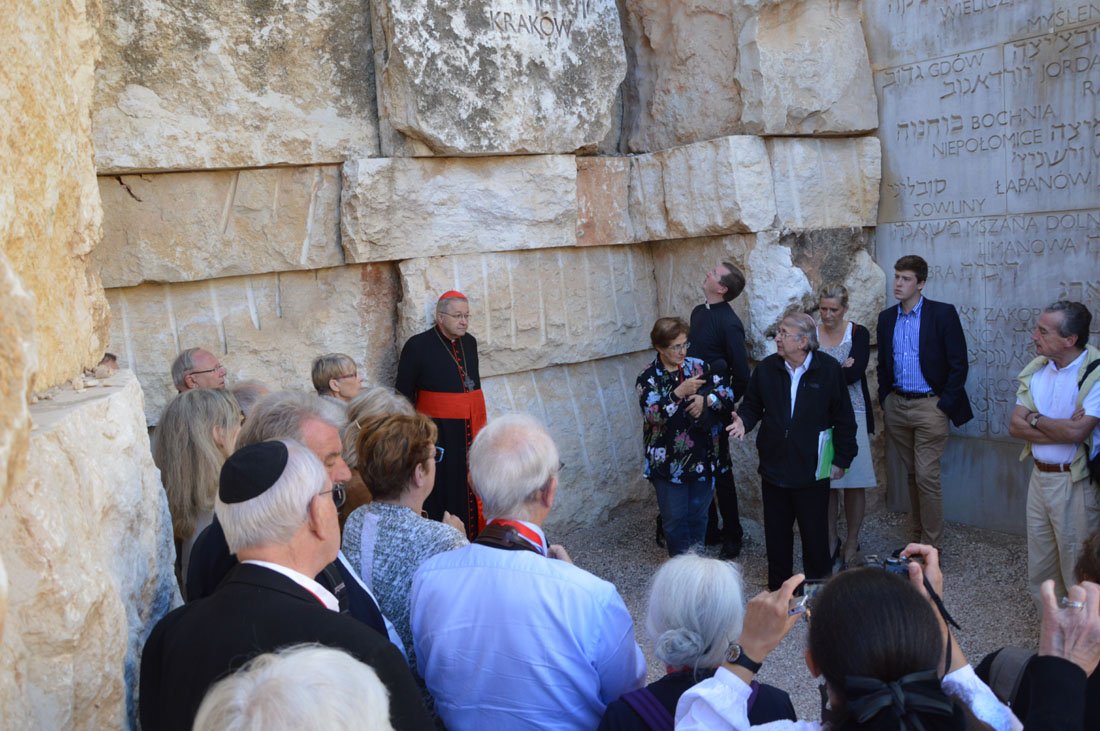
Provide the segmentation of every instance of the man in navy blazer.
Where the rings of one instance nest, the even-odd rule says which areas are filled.
[[[906,255],[895,263],[894,294],[900,303],[881,312],[877,324],[878,356],[878,397],[884,412],[887,437],[895,447],[906,468],[911,507],[912,540],[940,547],[943,533],[942,489],[940,479],[940,463],[949,432],[949,421],[959,427],[974,417],[965,388],[968,371],[967,347],[958,312],[953,305],[925,299],[922,294],[928,273],[928,263],[917,255]]]

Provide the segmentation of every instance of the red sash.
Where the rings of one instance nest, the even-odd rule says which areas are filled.
[[[478,389],[464,393],[451,393],[420,390],[417,393],[416,409],[427,416],[440,419],[461,419],[469,422],[467,450],[478,433],[487,423],[486,407],[482,391]],[[477,535],[485,526],[483,507],[480,499],[468,484],[467,489],[476,500],[477,512]]]
[[[417,392],[416,409],[428,416],[441,419],[460,419],[470,421],[472,440],[487,423],[486,407],[482,391],[479,389],[464,393],[454,393],[436,392],[421,390]]]

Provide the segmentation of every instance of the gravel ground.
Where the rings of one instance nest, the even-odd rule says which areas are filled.
[[[1026,545],[1023,537],[948,523],[944,543],[945,605],[963,629],[956,635],[973,666],[986,654],[1005,645],[1038,646],[1038,614],[1026,590]],[[563,544],[579,566],[616,584],[635,620],[637,637],[647,655],[650,682],[664,675],[664,667],[651,653],[643,626],[648,580],[668,554],[654,542],[654,519],[657,513],[656,502],[630,504],[616,512],[606,525],[549,536],[550,542]],[[800,622],[766,661],[759,679],[789,691],[800,718],[819,719],[820,702],[816,683],[804,665],[805,625]],[[886,555],[907,542],[907,515],[898,513],[881,512],[868,516],[860,533],[864,554]],[[766,588],[766,567],[762,524],[743,519],[747,541],[739,561],[743,570],[746,599]],[[717,557],[717,547],[705,549],[708,556]],[[801,549],[796,547],[796,572]]]

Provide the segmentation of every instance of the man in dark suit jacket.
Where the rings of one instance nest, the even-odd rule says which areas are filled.
[[[189,729],[208,688],[257,655],[300,643],[317,643],[343,650],[374,669],[390,694],[390,719],[396,729],[428,729],[433,727],[415,681],[402,655],[387,639],[355,619],[339,613],[337,599],[312,578],[336,557],[341,537],[332,487],[319,460],[304,446],[292,440],[256,443],[238,450],[223,466],[215,510],[230,548],[242,561],[211,596],[186,605],[166,615],[153,629],[143,650],[140,673],[139,712],[143,730]]]
[[[949,432],[949,421],[960,427],[974,416],[964,387],[968,372],[967,346],[958,313],[954,305],[923,299],[922,292],[928,276],[928,263],[918,255],[906,255],[895,263],[894,294],[900,304],[882,311],[877,322],[878,358],[878,398],[884,411],[887,438],[894,445],[906,468],[911,506],[911,528],[913,541],[940,547],[943,533],[942,489],[940,479],[940,463]]]
[[[327,478],[335,484],[345,483],[352,475],[341,455],[342,445],[339,428],[339,408],[335,413],[325,400],[315,395],[293,392],[282,392],[268,395],[253,408],[238,436],[236,448],[265,441],[292,439],[300,442],[312,451],[324,465]],[[220,523],[216,518],[200,533],[193,546],[185,584],[187,601],[209,597],[237,564],[237,557],[230,552]],[[382,614],[374,597],[341,553],[337,560],[318,573],[315,579],[338,598],[342,611],[363,622],[401,647],[398,635]]]

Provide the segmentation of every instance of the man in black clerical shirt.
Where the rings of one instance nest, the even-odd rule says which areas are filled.
[[[690,319],[690,342],[689,355],[710,364],[722,361],[726,364],[728,381],[734,392],[735,399],[740,400],[745,392],[750,375],[745,344],[744,326],[730,304],[745,288],[745,274],[731,262],[721,262],[706,275],[702,289],[706,301],[693,309]],[[737,558],[741,550],[743,533],[740,523],[736,487],[733,478],[728,438],[723,438],[720,443],[719,470],[715,482],[716,501],[711,504],[706,543],[722,542],[721,557],[725,559]],[[719,534],[717,517],[720,509],[724,526]],[[726,425],[730,415],[725,415]]]

